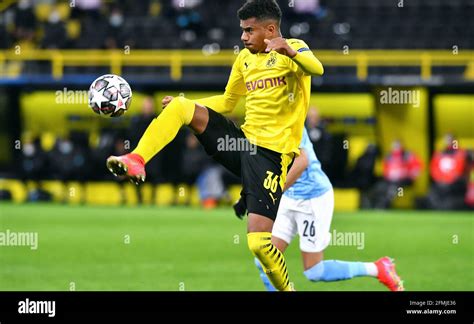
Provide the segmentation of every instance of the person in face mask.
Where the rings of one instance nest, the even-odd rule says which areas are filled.
[[[383,161],[383,179],[374,185],[374,187],[369,194],[370,206],[379,209],[385,209],[390,207],[393,201],[402,190],[399,190],[411,186],[420,174],[422,167],[422,162],[416,154],[405,149],[401,141],[397,139],[392,142],[391,149]]]
[[[417,201],[418,207],[422,209],[454,210],[466,208],[465,201],[466,191],[469,187],[468,182],[471,177],[468,177],[470,166],[469,156],[467,151],[459,146],[458,140],[451,134],[445,134],[444,139],[443,148],[434,153],[430,163],[430,170],[431,182],[429,191],[427,195]],[[469,197],[466,202],[468,206]]]
[[[45,154],[41,147],[38,137],[32,141],[28,141],[23,145],[21,154],[20,173],[22,176],[23,180],[37,180],[46,175],[45,172],[46,163]]]
[[[55,48],[63,48],[67,47],[67,36],[66,29],[64,24],[61,20],[58,10],[53,10],[49,15],[47,24],[45,26],[45,32],[44,37],[41,43],[41,47],[50,49]]]
[[[87,152],[87,148],[76,140],[75,142],[69,138],[62,139],[58,139],[53,149],[50,153],[50,164],[53,175],[54,178],[62,180],[84,180],[87,176],[87,170],[85,166],[88,160]]]
[[[105,47],[109,49],[113,49],[120,48],[124,46],[124,34],[123,30],[124,18],[122,11],[118,8],[113,8],[109,16],[109,20],[107,30],[107,36],[105,42]]]
[[[20,0],[14,10],[14,24],[15,28],[14,33],[16,40],[23,40],[32,41],[35,34],[35,30],[37,26],[37,22],[36,17],[34,13],[32,4],[33,4],[31,0]]]
[[[392,144],[392,149],[385,159],[383,164],[384,174],[384,179],[388,182],[403,185],[411,184],[418,176],[421,170],[421,162],[416,155],[404,149],[400,140],[395,140]]]

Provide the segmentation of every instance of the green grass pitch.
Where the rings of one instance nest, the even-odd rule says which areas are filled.
[[[0,204],[0,232],[38,232],[38,246],[35,251],[26,246],[0,246],[0,290],[5,291],[66,291],[72,288],[79,291],[260,291],[264,289],[246,244],[246,221],[239,221],[228,208],[207,211],[183,207],[168,208],[146,207],[96,207],[41,204],[22,205]],[[396,259],[398,272],[404,280],[406,289],[412,291],[433,291],[474,290],[474,226],[474,216],[469,212],[361,211],[352,213],[335,213],[331,229],[340,233],[355,232],[364,233],[364,247],[332,245],[326,250],[325,259],[355,260],[369,261],[388,254]],[[304,278],[297,238],[286,253],[290,278],[298,291],[386,291],[385,287],[372,278],[356,278],[351,280],[328,283],[311,283]]]

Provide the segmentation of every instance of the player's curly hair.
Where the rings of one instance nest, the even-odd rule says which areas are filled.
[[[275,0],[248,0],[238,11],[238,19],[245,20],[251,18],[255,18],[258,20],[275,19],[280,25],[282,14],[282,12],[279,6]]]

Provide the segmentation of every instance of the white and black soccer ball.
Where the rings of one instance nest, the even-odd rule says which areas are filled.
[[[107,117],[117,117],[123,115],[128,109],[131,103],[132,95],[131,87],[122,77],[112,74],[105,74],[93,81],[89,89],[89,105],[96,114]]]

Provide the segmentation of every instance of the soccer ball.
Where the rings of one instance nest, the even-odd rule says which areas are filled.
[[[132,95],[131,87],[129,85],[122,77],[111,74],[106,74],[93,81],[89,89],[89,105],[96,114],[107,117],[117,117],[123,115],[128,109],[131,103]]]

